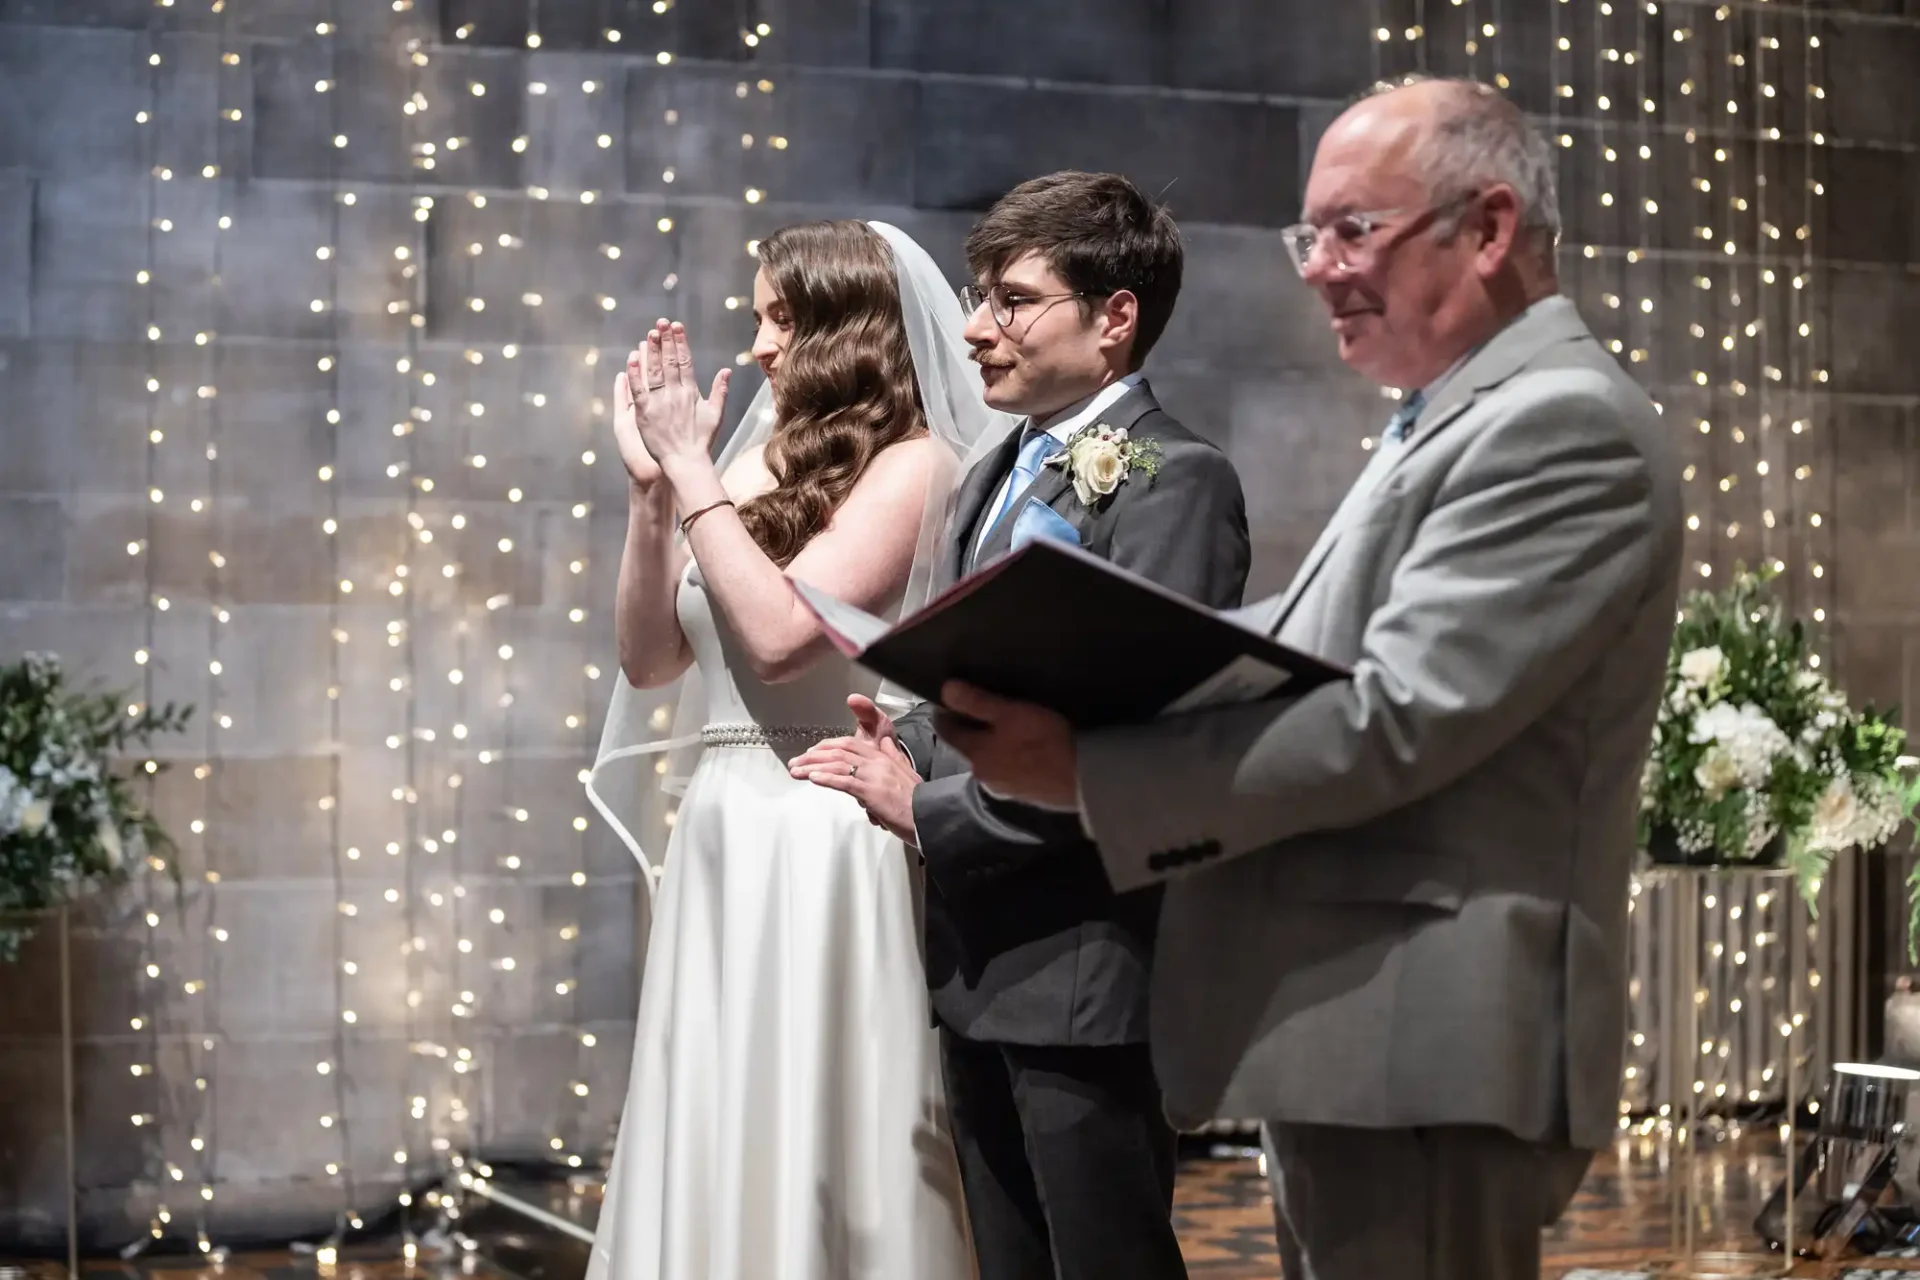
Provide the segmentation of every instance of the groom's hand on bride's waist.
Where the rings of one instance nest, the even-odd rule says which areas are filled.
[[[852,795],[866,811],[870,820],[913,847],[919,847],[913,812],[913,790],[922,782],[893,735],[875,736],[863,731],[855,736],[824,740],[790,762],[792,777]]]

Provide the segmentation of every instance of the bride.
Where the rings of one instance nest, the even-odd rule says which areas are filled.
[[[623,674],[588,791],[658,886],[640,1001],[632,1077],[588,1276],[600,1280],[968,1280],[975,1272],[940,1081],[916,926],[917,873],[909,854],[847,797],[790,778],[784,761],[845,726],[848,695],[875,692],[830,646],[789,585],[797,577],[878,614],[922,604],[960,463],[1013,425],[985,408],[966,359],[961,309],[931,258],[905,234],[883,224],[829,222],[787,227],[758,246],[755,355],[768,380],[719,463],[710,457],[729,385],[726,370],[701,395],[683,326],[662,321],[631,356],[616,388],[616,440],[630,476],[630,523],[618,583],[617,632]],[[699,747],[658,869],[628,830],[645,779],[657,783],[675,754]],[[676,725],[663,737],[637,692],[682,680]]]

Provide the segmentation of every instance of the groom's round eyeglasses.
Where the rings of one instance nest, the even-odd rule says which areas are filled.
[[[960,291],[960,299],[969,316],[977,313],[982,306],[986,306],[998,326],[1004,330],[1010,328],[1024,314],[1030,324],[1062,301],[1100,296],[1085,292],[1032,295],[1010,290],[1005,285],[997,285],[984,291],[970,284]],[[1034,304],[1047,304],[1028,314]]]

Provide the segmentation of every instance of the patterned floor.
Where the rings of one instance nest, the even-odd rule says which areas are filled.
[[[84,1261],[81,1267],[83,1280],[107,1280],[108,1276],[129,1280],[315,1280],[317,1275],[321,1280],[453,1280],[455,1276],[494,1280],[512,1280],[506,1273],[483,1266],[468,1268],[442,1265],[410,1267],[397,1258],[344,1258],[331,1267],[317,1267],[312,1255],[295,1255],[280,1251],[237,1254],[218,1265],[202,1265],[191,1257],[144,1259],[135,1263]],[[64,1262],[27,1262],[10,1265],[0,1262],[0,1280],[66,1280],[67,1269]]]
[[[1624,1146],[1599,1157],[1565,1218],[1545,1237],[1543,1280],[1642,1280],[1651,1261],[1670,1254],[1668,1191],[1663,1150],[1657,1142]],[[1271,1199],[1257,1166],[1252,1160],[1194,1162],[1183,1168],[1175,1212],[1192,1280],[1278,1280],[1280,1272],[1274,1249]],[[1758,1247],[1749,1227],[1755,1210],[1772,1189],[1778,1173],[1776,1161],[1737,1149],[1703,1153],[1699,1175],[1704,1205],[1699,1247],[1751,1253]],[[1920,1273],[1920,1256],[1859,1259],[1844,1265],[1802,1263],[1792,1275],[1838,1280]]]
[[[497,1234],[466,1222],[489,1241],[488,1262],[472,1255],[456,1262],[429,1262],[410,1268],[394,1257],[396,1249],[376,1244],[356,1246],[331,1267],[318,1267],[313,1256],[277,1251],[238,1254],[219,1267],[200,1266],[197,1259],[143,1259],[136,1263],[96,1262],[83,1265],[83,1280],[413,1280],[577,1280],[585,1255],[579,1245],[526,1228],[525,1219],[515,1219]],[[1642,1280],[1649,1261],[1669,1252],[1667,1184],[1663,1148],[1652,1142],[1625,1146],[1600,1156],[1568,1215],[1544,1240],[1544,1280]],[[1191,1161],[1182,1168],[1175,1217],[1192,1280],[1279,1280],[1270,1197],[1255,1160],[1246,1157]],[[1736,1147],[1703,1152],[1699,1176],[1705,1204],[1700,1230],[1705,1246],[1752,1251],[1751,1217],[1776,1176],[1775,1161]],[[1802,1263],[1792,1275],[1830,1280],[1883,1280],[1901,1273],[1920,1276],[1920,1250],[1908,1250],[1903,1258],[1891,1256],[1839,1264]],[[65,1268],[57,1263],[29,1262],[12,1268],[0,1260],[0,1280],[65,1280]]]

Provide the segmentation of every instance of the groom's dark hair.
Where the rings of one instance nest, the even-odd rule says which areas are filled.
[[[1139,369],[1164,332],[1181,288],[1184,254],[1178,227],[1165,208],[1148,199],[1129,179],[1117,174],[1064,171],[1027,181],[1003,196],[974,227],[965,244],[969,268],[979,283],[992,284],[1010,264],[1029,253],[1038,253],[1073,291],[1089,295],[1078,303],[1090,316],[1094,301],[1126,289],[1140,300],[1136,332],[1130,356],[1130,371]]]

